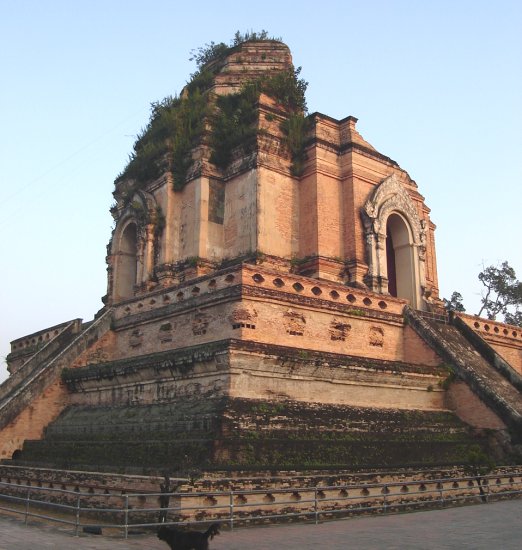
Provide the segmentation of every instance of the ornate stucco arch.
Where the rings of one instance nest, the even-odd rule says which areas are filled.
[[[416,208],[409,194],[399,181],[396,175],[392,174],[384,180],[375,190],[362,209],[367,251],[368,273],[365,282],[371,290],[381,293],[388,293],[388,274],[386,252],[387,224],[390,216],[394,215],[394,220],[401,220],[404,224],[404,232],[407,242],[403,243],[403,247],[407,248],[408,266],[408,276],[411,277],[410,289],[404,297],[409,299],[412,306],[419,309],[424,309],[423,292],[426,285],[425,278],[426,225],[425,221],[420,219]]]
[[[116,225],[109,245],[108,268],[109,275],[108,286],[108,294],[112,304],[132,296],[129,287],[129,280],[134,280],[134,286],[140,286],[147,282],[153,273],[154,263],[154,222],[157,217],[158,206],[153,196],[149,193],[140,190],[135,192],[131,199],[123,209],[116,213]],[[128,250],[133,246],[135,250]]]

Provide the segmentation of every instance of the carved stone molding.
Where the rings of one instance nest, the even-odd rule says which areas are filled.
[[[410,243],[414,260],[415,295],[412,300],[412,306],[419,309],[423,290],[425,286],[425,262],[427,225],[425,220],[421,220],[416,207],[408,192],[400,182],[396,174],[393,174],[382,181],[365,204],[361,213],[364,226],[368,265],[368,272],[365,282],[372,291],[388,294],[388,277],[386,255],[387,220],[391,214],[398,214],[405,222],[410,235]]]
[[[386,237],[386,221],[389,215],[394,212],[401,213],[409,222],[413,234],[414,244],[418,245],[425,243],[426,235],[426,224],[424,220],[421,222],[414,204],[408,193],[399,181],[396,175],[393,174],[384,180],[375,190],[372,196],[366,203],[363,209],[363,213],[366,218],[365,227],[371,230],[373,234]]]

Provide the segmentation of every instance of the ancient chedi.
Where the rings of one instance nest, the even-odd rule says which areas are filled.
[[[179,97],[154,104],[150,123],[139,138],[129,164],[115,182],[113,214],[116,223],[108,249],[108,289],[104,307],[90,323],[74,320],[13,341],[9,362],[11,376],[0,388],[0,456],[19,464],[89,469],[138,471],[235,468],[389,467],[463,464],[480,451],[503,461],[512,459],[521,439],[522,337],[518,328],[461,315],[448,320],[439,301],[433,223],[417,185],[397,163],[377,151],[356,130],[356,117],[337,120],[319,113],[306,115],[305,88],[286,45],[276,40],[247,40],[230,47],[213,46],[203,53],[199,69]]]

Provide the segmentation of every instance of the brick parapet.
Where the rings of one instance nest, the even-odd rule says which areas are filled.
[[[68,331],[72,327],[73,332],[78,333],[81,329],[82,323],[82,319],[76,319],[43,329],[16,339],[11,342],[11,352],[6,359],[8,365],[8,369],[11,375],[18,371],[24,363],[37,353],[40,358],[49,353],[53,353],[60,336],[63,332]]]
[[[496,354],[500,355],[503,361],[505,362],[520,375],[522,376],[522,328],[504,323],[485,319],[456,312],[455,316],[481,339],[485,344],[490,346]]]
[[[454,316],[453,323],[481,355],[516,388],[522,392],[522,376],[507,362],[506,362],[490,343],[483,337],[481,332],[474,330],[459,316]]]
[[[448,506],[455,501],[477,502],[481,497],[476,475],[471,475],[462,468],[381,471],[333,470],[329,472],[310,471],[208,472],[200,479],[171,478],[172,495],[169,506],[176,508],[179,515],[172,519],[183,521],[229,519],[231,498],[239,514],[246,520],[251,515],[282,513],[302,513],[317,497],[319,510],[326,505],[334,512],[353,505],[353,512],[360,512],[362,508],[370,513],[374,504],[377,512],[382,511],[383,493],[389,493],[387,505],[392,511],[397,504],[397,511],[407,506],[411,511],[417,503],[424,509],[431,504],[440,507],[441,490],[451,490],[444,495]],[[158,476],[143,476],[35,468],[20,466],[0,466],[0,481],[3,485],[3,492],[16,496],[23,496],[26,489],[31,487],[50,501],[74,505],[80,495],[87,507],[98,508],[111,507],[123,510],[126,500],[132,507],[132,518],[150,523],[156,523],[162,477]],[[495,468],[490,474],[480,476],[480,481],[490,497],[508,498],[522,489],[520,466]],[[141,510],[148,513],[139,516]]]
[[[0,387],[0,411],[5,406],[6,402],[19,387],[36,374],[38,370],[45,366],[45,363],[50,360],[67,345],[70,339],[73,335],[78,333],[81,326],[81,320],[78,319],[70,322],[62,329],[36,353],[32,355],[30,359],[17,369],[11,375]]]
[[[13,354],[40,343],[44,344],[55,337],[72,323],[81,326],[82,320],[80,319],[76,319],[64,322],[35,332],[18,338],[10,342],[11,347]]]
[[[468,315],[461,313],[455,313],[455,316],[460,319],[468,326],[478,333],[485,340],[492,343],[513,347],[517,349],[522,349],[522,327],[511,325],[504,323],[475,316]]]

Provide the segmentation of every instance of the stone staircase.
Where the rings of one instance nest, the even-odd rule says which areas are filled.
[[[437,320],[427,319],[407,306],[404,313],[407,321],[418,334],[431,346],[437,351],[442,358],[454,367],[456,375],[468,384],[472,391],[489,407],[501,417],[509,429],[513,443],[518,444],[522,443],[522,395],[520,390],[522,383],[520,376],[511,369],[478,335],[470,334],[471,330],[454,321],[453,324],[442,323]]]
[[[59,377],[63,369],[69,365],[84,351],[100,338],[110,329],[112,317],[112,310],[108,310],[96,320],[85,327],[79,318],[71,321],[63,331],[37,352],[3,383],[0,387],[0,455],[4,455],[3,448],[6,439],[1,437],[2,433],[12,422],[53,384]],[[33,433],[39,421],[39,417],[31,417],[31,429]],[[22,439],[24,434],[19,434]]]

